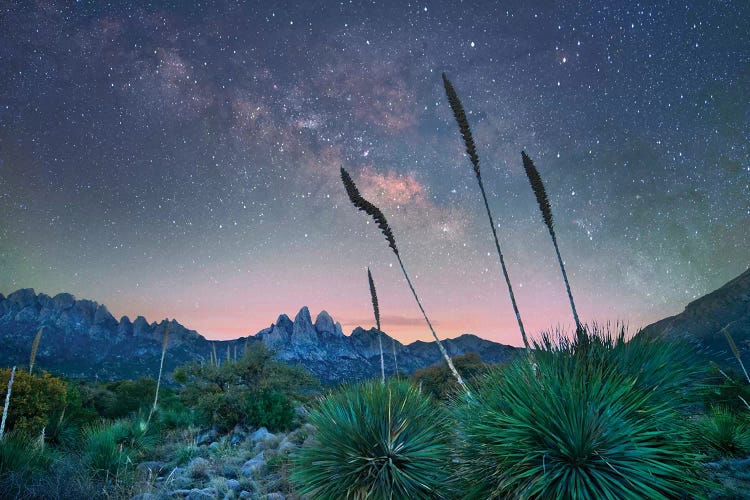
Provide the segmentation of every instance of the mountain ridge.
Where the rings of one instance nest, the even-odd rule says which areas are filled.
[[[70,377],[108,380],[144,376],[156,377],[165,327],[170,324],[168,347],[165,357],[165,373],[186,362],[208,360],[215,348],[220,359],[232,358],[247,345],[260,341],[276,352],[277,359],[306,367],[324,381],[331,383],[368,378],[380,373],[380,358],[376,330],[357,327],[347,337],[339,324],[323,309],[313,322],[308,307],[302,307],[293,320],[281,313],[273,324],[255,334],[230,340],[211,341],[173,319],[149,323],[142,315],[131,321],[127,315],[116,320],[105,305],[86,299],[77,299],[67,292],[51,296],[29,288],[17,290],[6,297],[0,294],[0,352],[4,364],[18,364],[22,366],[27,362],[32,339],[40,327],[45,327],[37,354],[37,367]],[[438,348],[431,343],[416,342],[405,346],[383,332],[386,370],[392,373],[396,367],[392,353],[392,341],[396,347],[399,369],[408,372],[439,362],[441,358]],[[469,334],[443,341],[451,355],[477,352],[487,363],[505,362],[515,354],[516,348],[488,341]]]

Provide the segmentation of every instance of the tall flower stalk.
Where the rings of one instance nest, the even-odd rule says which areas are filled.
[[[582,332],[582,326],[579,319],[572,294],[568,278],[560,252],[554,229],[553,219],[549,201],[541,176],[530,158],[524,151],[521,152],[524,169],[541,211],[544,222],[547,227],[551,237],[560,267],[574,318],[577,333]]]
[[[170,323],[167,321],[163,337],[163,345],[158,376],[157,380],[157,384],[155,392],[154,402],[148,417],[148,422],[150,422],[151,416],[157,410],[158,396],[160,387],[160,383],[162,375],[165,355],[167,348],[170,330]]]
[[[465,145],[466,151],[471,161],[484,203],[489,221],[504,278],[507,286],[512,306],[515,314],[522,339],[528,353],[530,347],[512,287],[508,272],[500,246],[494,221],[483,184],[480,170],[479,159],[473,138],[464,109],[453,86],[444,73],[442,75],[445,91],[450,105],[458,125]]]
[[[43,326],[39,328],[39,329],[33,341],[30,355],[29,368],[29,374],[32,373],[38,348],[43,331],[45,327]]]
[[[469,392],[468,388],[453,364],[451,359],[442,343],[438,337],[423,307],[406,270],[399,252],[391,229],[385,217],[380,209],[376,206],[362,197],[356,185],[347,171],[341,166],[341,178],[350,200],[355,207],[371,216],[385,237],[389,245],[396,257],[403,274],[411,291],[436,343],[448,365],[449,368],[459,384],[463,389]]]
[[[9,408],[10,397],[15,375],[16,370],[16,366],[13,366],[11,372],[5,399],[4,407],[2,417],[0,424],[0,440],[2,440]]]
[[[370,292],[376,324],[380,353],[381,375],[381,380],[383,384],[385,384],[385,380],[384,357],[382,343],[382,335],[380,323],[380,316],[377,296],[374,281],[370,270],[368,266],[367,271]]]

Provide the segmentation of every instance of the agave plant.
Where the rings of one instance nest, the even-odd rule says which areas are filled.
[[[384,215],[380,209],[362,196],[353,180],[347,171],[342,166],[340,170],[342,180],[348,196],[350,200],[355,207],[371,216],[385,237],[389,245],[396,257],[406,281],[429,328],[436,343],[448,365],[449,368],[461,387],[468,392],[468,388],[453,364],[451,359],[442,343],[436,333],[424,309],[413,285],[405,268],[396,244],[395,238],[391,229]]]
[[[300,492],[315,498],[335,499],[452,498],[451,452],[449,427],[445,412],[431,401],[429,397],[405,382],[389,380],[386,384],[370,381],[358,386],[347,387],[323,400],[318,409],[310,413],[309,420],[316,428],[315,438],[292,457],[293,465],[292,479],[299,485]]]
[[[453,86],[444,73],[442,75],[445,91],[456,120],[465,145],[466,151],[472,164],[473,169],[475,173],[486,210],[504,278],[506,282],[511,302],[517,321],[522,339],[525,347],[529,351],[530,347],[517,304],[508,272],[500,246],[495,225],[485,191],[480,169],[479,160],[472,134],[466,115],[460,100]]]
[[[626,351],[626,345],[614,346],[610,339],[593,336],[583,328],[577,340],[566,343],[534,343],[536,366],[519,359],[502,371],[494,370],[474,393],[476,399],[456,406],[455,410],[464,423],[462,476],[470,496],[481,498],[499,497],[522,498],[634,498],[634,491],[641,498],[671,498],[702,495],[702,484],[696,468],[698,457],[684,431],[684,418],[675,397],[649,386],[653,382],[686,375],[686,369],[674,362],[639,378],[640,369],[650,362],[631,353],[629,366],[617,359]],[[668,359],[671,346],[663,343],[660,359]],[[666,375],[666,369],[676,375]]]

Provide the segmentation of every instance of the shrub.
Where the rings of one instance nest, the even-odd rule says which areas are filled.
[[[285,401],[292,397],[308,398],[310,393],[317,390],[319,383],[311,374],[302,368],[275,361],[271,353],[261,342],[257,342],[235,362],[227,362],[222,365],[192,363],[179,368],[175,373],[175,379],[184,384],[181,394],[182,401],[187,407],[195,409],[199,421],[205,425],[215,425],[221,430],[227,430],[239,423],[248,423],[252,425],[268,425],[263,421],[271,417],[270,425],[280,429],[289,424],[286,418],[289,414]],[[259,394],[264,394],[258,402],[254,401]],[[255,396],[248,399],[249,393]]]
[[[288,397],[283,393],[275,390],[257,390],[249,393],[246,398],[247,404],[246,409],[247,413],[246,418],[246,422],[249,426],[256,427],[265,426],[272,432],[284,430],[289,428],[295,415],[292,404]]]
[[[694,441],[699,450],[710,458],[733,457],[746,457],[750,455],[750,421],[744,413],[736,414],[725,408],[719,407],[713,407],[709,413],[698,420],[693,429]]]
[[[700,495],[701,484],[696,471],[697,456],[691,449],[681,425],[684,419],[678,408],[683,404],[678,397],[659,386],[671,387],[677,378],[686,379],[688,371],[669,354],[677,352],[672,346],[638,340],[631,346],[620,339],[583,329],[577,339],[552,342],[548,336],[540,343],[535,343],[534,364],[527,358],[518,359],[500,373],[494,369],[475,390],[475,398],[455,407],[464,425],[462,475],[470,495],[484,498],[502,496],[529,498],[631,498],[634,491],[647,498],[679,497],[692,494]]]
[[[309,414],[309,420],[317,429],[315,437],[293,457],[293,479],[299,486],[301,492],[317,498],[450,498],[452,485],[450,444],[451,440],[447,419],[442,409],[433,404],[429,397],[407,383],[390,381],[384,385],[378,380],[347,388],[324,399],[318,408]]]
[[[40,375],[32,375],[25,371],[18,369],[16,373],[11,395],[6,427],[6,431],[15,430],[34,436],[38,435],[44,427],[48,425],[50,414],[62,411],[66,404],[66,385],[63,380],[45,372]],[[11,369],[0,369],[0,387],[7,388]],[[1,394],[5,395],[5,389]]]
[[[413,384],[419,387],[425,392],[438,399],[445,400],[456,393],[460,389],[455,379],[446,364],[442,362],[415,371],[410,378]],[[472,352],[461,356],[457,356],[453,358],[454,365],[464,378],[468,381],[486,372],[487,366],[481,359],[477,353]]]

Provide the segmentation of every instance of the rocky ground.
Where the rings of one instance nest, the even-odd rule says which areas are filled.
[[[289,479],[289,454],[303,444],[313,430],[309,424],[303,424],[299,429],[286,433],[271,433],[264,427],[253,431],[239,426],[228,434],[221,436],[214,429],[200,433],[184,432],[162,448],[161,452],[165,458],[161,461],[149,461],[138,464],[136,468],[137,480],[133,500],[187,499],[192,500],[225,499],[268,499],[278,500],[299,498]]]

